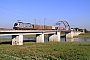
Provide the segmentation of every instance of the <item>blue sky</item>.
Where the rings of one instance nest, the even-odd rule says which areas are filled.
[[[61,20],[68,21],[68,23],[69,23],[71,27],[85,28],[89,30],[90,30],[90,0],[0,0],[0,27],[11,28],[12,28],[14,23],[18,21],[16,20],[23,20],[21,21],[26,22],[35,23],[35,19],[36,19],[36,23],[39,24],[43,25],[44,23],[44,18],[46,18],[45,23],[45,24],[49,25],[53,25],[58,21],[63,21]]]

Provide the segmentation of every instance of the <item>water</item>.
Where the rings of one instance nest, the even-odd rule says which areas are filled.
[[[68,42],[90,42],[90,38],[74,38],[72,39],[67,39]]]
[[[74,38],[72,39],[66,39],[67,42],[90,42],[90,38]],[[26,36],[23,37],[24,41],[36,41],[36,37],[24,37]],[[12,37],[10,36],[0,36],[0,38],[3,38],[10,39],[10,41]],[[65,38],[63,37],[59,38],[61,39],[60,42],[65,42]],[[44,42],[48,42],[48,38],[46,36],[44,40],[46,41]]]
[[[11,39],[11,36],[0,36],[0,38]]]

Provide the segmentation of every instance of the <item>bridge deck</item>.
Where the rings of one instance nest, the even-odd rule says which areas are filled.
[[[0,30],[0,32],[54,32],[58,31],[69,32],[71,30]]]

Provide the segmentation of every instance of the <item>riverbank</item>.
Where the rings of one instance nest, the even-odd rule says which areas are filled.
[[[10,39],[4,38],[0,38],[0,42],[11,41]]]
[[[90,38],[90,32],[87,33],[78,35],[79,36],[74,36],[74,38]]]
[[[25,42],[24,45],[20,46],[13,46],[9,44],[0,44],[0,59],[3,60],[90,60],[90,49],[89,46],[90,48],[90,43],[86,42],[62,42],[64,43],[58,42],[53,42],[41,43],[29,42]]]

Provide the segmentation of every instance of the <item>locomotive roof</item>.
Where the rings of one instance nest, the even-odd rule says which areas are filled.
[[[17,23],[23,23],[22,21],[20,20],[19,19]],[[25,24],[32,24],[30,23],[24,23]]]
[[[22,22],[17,22],[20,23],[24,23]]]

